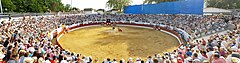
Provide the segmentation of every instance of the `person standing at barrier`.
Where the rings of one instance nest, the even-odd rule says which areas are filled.
[[[9,13],[8,19],[9,17],[9,22],[11,19],[11,15]]]
[[[25,21],[26,17],[25,19],[25,15],[24,15],[22,20]]]
[[[62,30],[65,35],[67,29],[66,28],[64,24],[62,24]]]

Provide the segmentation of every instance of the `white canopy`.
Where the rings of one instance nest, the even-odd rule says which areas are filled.
[[[233,11],[223,9],[215,8],[204,8],[203,11],[203,13],[231,13]]]

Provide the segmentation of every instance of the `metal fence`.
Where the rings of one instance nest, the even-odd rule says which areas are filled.
[[[34,16],[47,15],[55,15],[57,13],[3,13],[5,14],[0,14],[0,18],[8,18],[10,14],[11,17],[21,17],[25,15],[26,16],[31,16],[29,15]]]

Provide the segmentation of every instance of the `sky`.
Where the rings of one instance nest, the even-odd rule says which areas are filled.
[[[82,10],[85,8],[102,9],[108,10],[108,8],[106,8],[106,2],[109,0],[72,0],[72,6],[75,7],[80,8],[78,9]],[[132,0],[132,4],[130,5],[138,5],[143,3],[143,0]],[[71,0],[62,0],[62,3],[66,5],[67,4],[71,4]]]

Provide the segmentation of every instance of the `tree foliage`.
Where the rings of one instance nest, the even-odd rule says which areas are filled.
[[[108,0],[106,4],[109,8],[118,9],[121,11],[122,11],[122,9],[126,6],[130,5],[132,1],[130,0]]]
[[[67,11],[65,10],[69,11],[70,8],[68,8],[66,9],[64,5],[61,1],[62,0],[2,0],[2,4],[4,12],[28,12],[41,13],[50,11],[54,12],[61,11]]]
[[[13,3],[12,0],[2,0],[2,5],[4,6],[2,6],[4,11],[12,11],[16,9],[16,7]]]
[[[213,7],[227,9],[239,9],[240,7],[240,0],[210,0],[206,1],[208,2],[208,7]]]
[[[179,1],[177,0],[145,0],[144,3],[151,4],[159,3],[164,2],[168,2]]]
[[[71,5],[70,4],[66,4],[65,8],[63,9],[66,11],[70,11]]]

